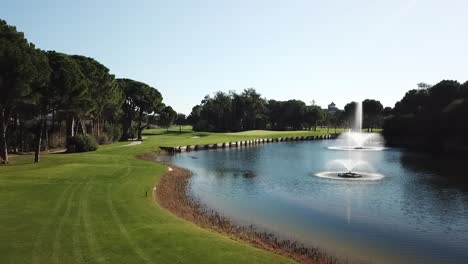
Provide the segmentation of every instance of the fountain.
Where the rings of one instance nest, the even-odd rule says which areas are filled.
[[[363,180],[367,181],[372,180],[379,180],[383,178],[383,175],[372,172],[376,170],[367,162],[362,160],[348,158],[350,159],[338,159],[327,163],[326,166],[329,170],[328,171],[316,173],[315,176],[323,178],[333,179],[358,180]]]
[[[363,114],[362,109],[362,103],[358,102],[356,106],[355,116],[353,124],[352,129],[346,132],[341,134],[338,138],[339,143],[344,141],[345,145],[339,146],[333,146],[328,149],[335,150],[342,150],[347,151],[351,150],[370,151],[380,151],[384,149],[383,145],[383,138],[380,134],[376,133],[362,133]]]
[[[328,149],[335,150],[343,150],[348,152],[348,159],[337,159],[326,164],[330,171],[316,173],[315,176],[334,179],[359,180],[378,180],[384,177],[380,174],[372,173],[374,170],[368,162],[363,161],[359,152],[364,151],[380,151],[384,149],[382,137],[376,133],[363,133],[362,130],[363,114],[362,107],[362,103],[358,102],[356,105],[355,116],[352,128],[348,132],[344,133],[338,137],[338,142],[345,142],[345,145],[328,147]]]

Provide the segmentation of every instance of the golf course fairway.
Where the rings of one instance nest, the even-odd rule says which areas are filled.
[[[289,259],[229,238],[209,230],[202,229],[194,224],[178,218],[158,205],[153,198],[153,188],[161,176],[167,172],[167,165],[138,159],[136,155],[158,151],[158,146],[169,146],[193,144],[203,144],[268,137],[325,134],[325,130],[313,132],[267,132],[263,131],[240,134],[196,133],[174,129],[173,131],[157,130],[149,130],[142,144],[128,146],[129,142],[122,142],[101,146],[94,152],[74,154],[44,154],[40,163],[34,163],[31,155],[14,156],[11,160],[11,164],[0,167],[0,263],[291,263]]]

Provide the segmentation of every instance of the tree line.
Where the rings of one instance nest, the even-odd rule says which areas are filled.
[[[323,109],[313,103],[307,104],[300,100],[290,100],[284,101],[270,100],[264,99],[254,88],[249,88],[239,93],[232,91],[227,93],[219,91],[212,96],[207,95],[200,104],[193,107],[191,113],[187,118],[187,122],[192,125],[194,130],[199,131],[228,132],[233,132],[260,129],[283,130],[314,130],[319,126],[325,126],[329,128],[335,129],[339,127],[346,128],[350,127],[355,117],[354,114],[356,103],[352,102],[348,103],[343,110],[333,110]],[[375,128],[381,127],[383,118],[391,112],[391,108],[384,108],[379,101],[370,99],[363,100],[364,123],[364,127],[370,131]]]
[[[95,140],[102,144],[136,137],[141,140],[142,130],[152,124],[168,126],[176,120],[177,114],[170,106],[165,106],[161,95],[158,90],[144,83],[128,79],[117,79],[107,67],[92,58],[79,55],[70,55],[54,51],[44,51],[37,48],[27,40],[22,32],[18,32],[14,26],[8,25],[6,21],[0,19],[0,155],[1,163],[8,163],[8,152],[34,151],[36,163],[40,158],[40,152],[51,147],[66,146],[67,142],[77,142],[76,137],[86,137],[86,140]]]
[[[468,130],[468,82],[461,84],[457,81],[453,80],[444,80],[432,86],[424,83],[418,85],[418,89],[409,90],[402,99],[396,103],[394,108],[390,117],[385,120],[383,133],[386,140],[389,144],[406,146],[410,147],[441,151],[446,150],[451,151],[455,150],[468,151],[468,137],[465,135]]]

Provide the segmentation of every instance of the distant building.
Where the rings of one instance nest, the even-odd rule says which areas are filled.
[[[334,102],[332,102],[332,103],[328,105],[328,112],[334,113],[335,112],[339,110],[336,106]]]

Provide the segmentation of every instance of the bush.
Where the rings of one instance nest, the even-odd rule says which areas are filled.
[[[88,135],[78,135],[73,137],[69,137],[67,140],[67,152],[82,152],[95,151],[97,148],[97,144],[96,140],[92,137]]]
[[[122,135],[122,128],[120,125],[116,124],[105,123],[104,127],[104,131],[109,140],[109,144],[111,142],[115,142],[121,139]]]
[[[97,141],[99,145],[109,144],[113,142],[111,137],[108,136],[107,133],[105,133],[101,134],[101,135],[97,137]]]

